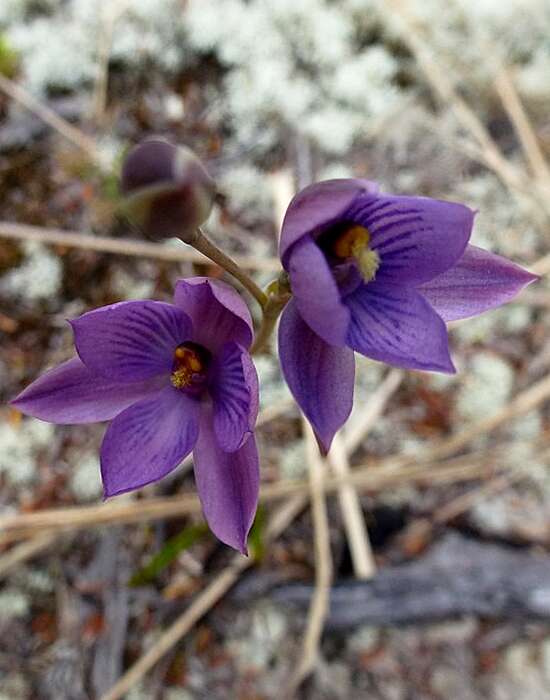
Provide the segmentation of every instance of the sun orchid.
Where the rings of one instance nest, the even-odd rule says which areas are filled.
[[[396,367],[454,373],[445,322],[474,316],[507,302],[536,277],[507,259],[468,244],[475,213],[462,204],[421,197],[381,194],[374,183],[359,178],[319,182],[299,192],[290,203],[283,224],[280,243],[281,261],[289,276],[293,297],[283,312],[279,329],[279,351],[283,374],[298,404],[313,426],[323,449],[327,452],[336,431],[343,425],[352,408],[354,380],[354,351]]]
[[[127,154],[122,167],[120,187],[123,198],[121,211],[130,222],[142,230],[145,235],[155,240],[172,237],[191,240],[195,237],[197,228],[208,218],[215,199],[216,185],[197,156],[185,146],[177,146],[161,139],[146,139],[137,145]]]
[[[72,322],[77,356],[50,370],[24,390],[12,403],[22,412],[53,423],[76,424],[110,420],[101,448],[101,472],[106,497],[120,494],[159,480],[173,470],[193,450],[196,482],[204,513],[211,529],[220,540],[246,554],[247,536],[255,514],[259,484],[258,454],[253,432],[258,410],[258,384],[256,372],[248,351],[254,336],[249,310],[238,294],[224,283],[204,278],[193,278],[178,281],[173,304],[149,300],[121,302],[86,313]]]

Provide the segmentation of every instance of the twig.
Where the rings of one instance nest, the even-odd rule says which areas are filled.
[[[16,540],[36,535],[37,531],[59,532],[93,526],[141,522],[158,519],[169,519],[200,513],[202,507],[194,491],[173,496],[126,502],[52,509],[0,517],[0,546]],[[373,492],[404,483],[444,483],[475,479],[487,473],[482,466],[471,462],[471,456],[465,456],[446,463],[424,462],[420,465],[413,464],[396,466],[396,459],[389,458],[378,465],[354,469],[347,477],[330,478],[325,481],[325,490],[333,491],[348,483],[368,492]],[[284,481],[279,483],[263,486],[260,491],[260,502],[268,502],[296,495],[308,494],[308,482],[298,481]],[[492,449],[490,455],[497,455],[500,451]]]
[[[433,90],[443,102],[449,105],[457,120],[467,132],[471,134],[481,150],[485,162],[495,173],[514,195],[529,199],[539,207],[543,207],[546,216],[550,213],[550,202],[544,202],[534,195],[529,186],[529,178],[508,161],[479,118],[453,87],[448,69],[442,69],[440,62],[434,60],[415,19],[408,10],[403,0],[383,0],[393,17],[399,17],[403,26],[402,39],[407,44],[417,60]]]
[[[464,494],[460,495],[436,510],[432,517],[434,524],[443,524],[455,518],[469,510],[478,502],[491,495],[496,495],[518,481],[525,479],[528,475],[526,471],[515,471],[509,470],[504,473],[496,476],[492,478],[480,486],[474,488]]]
[[[277,231],[280,230],[286,211],[289,204],[295,193],[295,186],[292,172],[288,169],[283,169],[275,172],[267,178],[271,188],[273,203],[273,209],[274,223]]]
[[[333,443],[328,459],[336,475],[348,479],[339,489],[341,511],[356,577],[362,579],[370,578],[377,571],[356,487],[348,478],[350,474],[348,455],[353,454],[384,410],[387,403],[400,384],[404,375],[403,371],[392,369],[387,375],[356,418],[351,420],[342,437],[338,434]]]
[[[95,141],[80,130],[61,117],[33,96],[24,88],[0,73],[0,90],[32,112],[67,140],[77,147],[85,152],[93,161],[98,162],[98,151]]]
[[[98,38],[97,53],[97,72],[93,94],[93,115],[95,123],[100,126],[104,124],[107,101],[109,70],[109,63],[111,54],[114,31],[116,23],[121,16],[126,10],[129,0],[110,0],[109,4],[103,3],[101,17],[101,25]]]
[[[310,605],[306,629],[303,640],[300,659],[290,681],[286,697],[292,698],[301,684],[310,674],[315,666],[319,651],[319,646],[326,616],[328,612],[332,574],[332,561],[329,530],[324,488],[325,470],[326,466],[320,456],[317,444],[311,428],[305,419],[303,421],[306,443],[315,550],[315,588]]]
[[[338,493],[340,504],[340,508],[349,546],[351,558],[356,578],[361,579],[371,578],[376,572],[376,566],[363,514],[356,487],[348,482],[339,487]],[[346,479],[350,474],[350,467],[347,453],[341,435],[336,435],[327,459],[336,475]]]
[[[515,471],[510,469],[491,478],[480,486],[477,486],[453,499],[439,508],[429,517],[423,517],[413,520],[399,536],[399,540],[404,550],[410,553],[416,553],[427,545],[431,538],[433,530],[437,526],[443,525],[469,510],[477,503],[488,496],[497,494],[516,482],[526,477],[528,473]],[[413,545],[412,551],[408,545],[410,541]]]
[[[47,549],[58,537],[58,533],[46,532],[35,536],[30,540],[22,543],[0,557],[0,579],[6,576],[14,568]]]
[[[176,247],[142,241],[117,239],[61,230],[7,222],[0,222],[0,237],[18,240],[36,241],[41,243],[57,245],[119,255],[155,259],[173,262],[190,262],[204,264],[210,264],[208,259],[202,254],[188,247]],[[280,262],[275,258],[260,258],[240,256],[235,256],[234,261],[243,268],[267,271],[275,271],[280,269]]]
[[[120,700],[135,684],[139,682],[164,655],[215,605],[236,582],[242,573],[254,563],[253,558],[246,558],[240,555],[235,555],[232,560],[230,565],[207,586],[205,590],[199,595],[176,621],[165,631],[154,645],[138,660],[100,700]],[[271,541],[279,536],[302,510],[306,502],[305,498],[298,496],[292,499],[279,508],[270,521],[265,533],[266,541]]]
[[[405,375],[402,370],[392,369],[388,373],[384,379],[371,396],[367,404],[358,411],[355,417],[352,413],[352,418],[344,430],[343,438],[345,447],[348,454],[353,454],[360,445],[376,421],[382,414],[388,402],[400,385]]]
[[[509,71],[504,65],[496,75],[495,87],[505,109],[512,123],[534,176],[543,184],[548,187],[550,183],[550,168],[543,153],[529,119],[526,113]]]
[[[450,456],[481,435],[489,433],[507,421],[528,412],[550,397],[550,375],[522,392],[501,410],[445,440],[440,441],[420,456],[403,457],[398,455],[387,458],[376,469],[371,466],[354,470],[348,479],[327,480],[326,489],[332,490],[347,482],[356,484],[362,488],[374,490],[405,481],[440,480],[472,477],[472,467],[458,466],[458,472],[444,464],[438,473],[433,463]],[[178,517],[185,514],[199,511],[200,507],[196,495],[182,494],[175,498],[153,499],[132,503],[57,509],[34,513],[5,516],[0,519],[0,529],[5,531],[0,540],[1,545],[22,537],[27,537],[36,533],[34,529],[70,529],[92,525],[108,524],[114,522],[136,522],[150,519]],[[302,492],[308,488],[302,483],[283,483],[262,487],[261,499],[268,500]],[[417,467],[413,466],[421,459],[424,465],[432,463],[432,467]],[[498,449],[491,452],[497,455]]]
[[[519,394],[502,409],[470,426],[457,434],[436,444],[425,454],[425,459],[436,460],[442,459],[455,453],[480,436],[491,432],[504,423],[528,412],[550,398],[550,376],[547,376]]]
[[[546,275],[550,273],[550,254],[547,254],[536,261],[533,265],[529,266],[531,271],[536,274],[542,276]]]

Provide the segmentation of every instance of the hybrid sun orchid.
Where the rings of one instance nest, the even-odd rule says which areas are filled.
[[[146,139],[131,150],[126,157],[123,164],[120,183],[123,200],[121,210],[129,221],[142,230],[145,235],[156,240],[172,237],[178,237],[184,240],[194,236],[197,228],[209,217],[215,198],[216,185],[197,156],[185,146],[177,146],[160,139]]]
[[[312,425],[323,449],[328,451],[335,432],[344,424],[352,408],[354,377],[354,351],[396,367],[454,373],[445,322],[474,316],[508,301],[537,277],[506,259],[469,244],[475,212],[461,204],[420,197],[380,194],[376,184],[359,178],[324,181],[308,187],[293,197],[283,223],[280,244],[281,261],[289,276],[293,297],[282,314],[279,331],[279,351],[283,374],[295,398]]]
[[[253,432],[258,410],[258,379],[248,350],[254,337],[249,310],[239,295],[224,283],[203,278],[191,278],[177,282],[173,304],[150,300],[121,302],[86,313],[72,322],[77,356],[50,370],[24,390],[12,403],[22,412],[52,423],[77,424],[111,420],[101,446],[101,473],[106,497],[133,490],[160,479],[171,472],[192,450],[197,487],[205,516],[212,530],[220,540],[246,554],[247,536],[255,514],[259,485],[259,461]]]

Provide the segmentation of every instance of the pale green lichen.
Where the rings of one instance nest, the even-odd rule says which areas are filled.
[[[26,242],[24,246],[25,258],[21,265],[0,277],[0,291],[9,296],[23,299],[31,303],[56,297],[60,292],[62,281],[62,265],[58,257],[43,245],[35,242]]]
[[[271,3],[260,0],[250,3],[239,0],[191,0],[187,16],[189,41],[196,50],[215,53],[229,68],[225,84],[224,109],[239,143],[253,142],[258,150],[280,140],[286,124],[307,136],[328,153],[345,153],[356,138],[365,137],[378,119],[391,113],[400,102],[405,91],[398,91],[394,83],[398,64],[383,45],[373,45],[358,51],[355,10],[344,4],[337,6],[324,0],[310,0],[300,3],[287,1]],[[371,12],[369,21],[371,30],[377,25]],[[220,8],[224,13],[224,22],[219,21]]]
[[[260,670],[266,669],[270,663],[280,655],[281,645],[286,637],[288,626],[288,620],[285,614],[270,603],[262,601],[255,606],[250,620],[246,630],[247,634],[231,638],[228,643],[228,648],[234,657],[238,667],[244,671],[253,669]]]
[[[15,486],[29,484],[36,478],[37,458],[40,453],[48,450],[54,433],[54,425],[32,419],[24,419],[18,426],[5,422],[0,424],[0,444],[2,448],[0,452],[0,473],[3,473],[8,482]]]
[[[283,380],[278,360],[274,357],[270,355],[261,355],[254,359],[259,378],[261,390],[260,395],[260,402],[261,408],[265,408],[275,405],[281,401],[287,400],[291,397],[288,388]]]
[[[510,397],[514,381],[514,370],[505,360],[489,353],[480,353],[472,359],[468,372],[464,374],[462,385],[459,390],[456,402],[456,410],[462,418],[471,421],[476,421],[484,418],[500,409]]]
[[[11,588],[6,588],[0,592],[0,621],[7,621],[19,618],[23,618],[28,614],[30,607],[30,602],[29,598],[18,590]]]
[[[75,456],[74,465],[71,465],[70,488],[76,499],[83,502],[97,499],[102,494],[102,489],[99,460],[96,452],[91,452]]]
[[[279,464],[281,478],[293,480],[303,478],[307,471],[307,460],[305,446],[303,440],[298,440],[287,446],[282,452]]]

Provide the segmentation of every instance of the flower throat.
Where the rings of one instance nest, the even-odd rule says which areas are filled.
[[[191,342],[187,342],[178,346],[174,352],[174,355],[170,380],[172,385],[177,389],[196,389],[201,388],[205,381],[210,358],[210,354],[206,349],[199,345]]]
[[[345,222],[329,230],[321,237],[320,246],[326,254],[340,261],[351,260],[355,261],[365,282],[374,280],[380,264],[380,258],[378,252],[368,247],[372,236],[366,227],[350,222]]]

